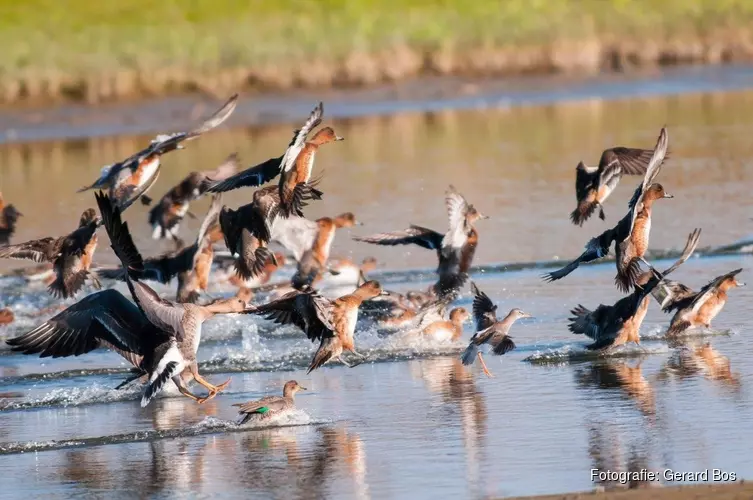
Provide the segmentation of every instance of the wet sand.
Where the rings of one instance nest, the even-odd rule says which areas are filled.
[[[589,500],[635,500],[649,498],[653,500],[693,500],[697,499],[730,500],[748,499],[753,497],[753,483],[742,481],[736,483],[687,485],[659,488],[652,488],[648,490],[630,490],[599,492],[586,492],[550,495],[522,497],[514,497],[509,500],[578,500],[582,499]]]

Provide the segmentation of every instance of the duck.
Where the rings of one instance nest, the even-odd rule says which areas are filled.
[[[260,287],[269,283],[272,278],[277,271],[285,266],[288,260],[284,254],[280,252],[273,252],[273,258],[269,258],[265,263],[261,273],[249,279],[242,279],[236,274],[229,275],[228,282],[232,285],[237,286],[240,288],[247,288],[252,289]]]
[[[349,367],[355,366],[342,358],[343,351],[349,351],[362,360],[366,358],[355,350],[354,334],[358,316],[358,310],[362,302],[382,294],[382,287],[378,281],[371,280],[362,284],[352,293],[333,300],[326,299],[313,289],[291,291],[278,299],[262,305],[248,307],[243,313],[259,315],[278,324],[293,324],[302,330],[310,340],[321,342],[308,368],[307,374],[333,360],[337,360]]]
[[[647,250],[652,205],[656,199],[673,197],[666,194],[662,185],[653,183],[653,181],[660,171],[667,151],[668,139],[666,128],[662,128],[642,183],[635,191],[628,207],[628,213],[613,227],[590,239],[581,255],[561,269],[545,273],[541,276],[544,281],[551,282],[564,278],[578,268],[580,264],[594,261],[604,257],[609,253],[612,243],[615,245],[617,274],[615,282],[619,290],[627,292],[634,284],[641,271],[639,263]]]
[[[346,212],[333,218],[325,217],[317,219],[318,232],[312,246],[302,256],[297,265],[297,270],[291,281],[293,287],[300,290],[311,285],[322,278],[323,272],[327,270],[327,263],[337,229],[352,227],[359,224],[352,212]]]
[[[196,138],[222,124],[233,113],[237,104],[238,94],[234,94],[211,116],[191,131],[157,135],[146,148],[120,162],[103,167],[99,178],[93,183],[78,190],[80,192],[95,189],[107,189],[110,197],[122,210],[126,209],[138,198],[146,193],[154,183],[159,175],[161,156],[177,149],[183,149],[182,142]],[[143,202],[150,203],[151,199],[147,198]]]
[[[138,279],[138,275],[144,271],[143,260],[132,240],[127,223],[123,222],[117,205],[104,193],[98,191],[95,195],[113,249],[127,270],[126,281],[134,304],[116,289],[107,289],[88,295],[30,332],[5,341],[17,352],[55,358],[81,355],[101,347],[110,348],[134,365],[133,375],[120,386],[143,376],[148,380],[141,399],[141,407],[146,406],[172,380],[182,394],[201,404],[212,398],[229,384],[230,380],[216,386],[204,379],[199,372],[196,357],[203,322],[215,315],[242,311],[246,304],[235,297],[216,301],[205,306],[190,304],[176,304],[160,298],[152,289]],[[209,390],[207,397],[198,397],[188,389],[187,383],[194,380]]]
[[[437,321],[433,321],[427,325],[423,325],[420,330],[422,335],[427,338],[437,342],[456,342],[462,337],[463,329],[463,325],[470,317],[469,311],[462,307],[458,307],[451,310],[449,316],[449,320],[442,319]]]
[[[149,212],[148,220],[153,229],[152,239],[174,239],[178,238],[179,225],[185,216],[195,217],[189,210],[191,202],[196,200],[206,193],[208,187],[215,182],[228,178],[236,172],[239,162],[237,153],[232,153],[213,171],[195,171],[190,173],[178,184],[170,189]],[[148,198],[146,204],[151,203]]]
[[[468,346],[461,356],[461,360],[464,365],[469,366],[478,358],[487,377],[493,377],[484,361],[479,347],[487,343],[491,346],[493,355],[503,355],[516,348],[515,344],[509,334],[510,329],[517,320],[525,318],[533,318],[532,315],[518,308],[514,308],[499,322],[496,313],[497,307],[486,294],[479,289],[475,283],[471,282],[471,290],[474,295],[473,306],[473,315],[475,323],[476,332],[472,337]]]
[[[411,244],[415,244],[427,249],[436,250],[439,261],[438,269],[439,279],[434,287],[437,297],[455,296],[467,279],[478,242],[478,233],[475,227],[476,221],[490,218],[480,212],[472,205],[451,185],[446,192],[445,200],[449,222],[449,229],[444,235],[436,231],[421,226],[411,225],[407,230],[352,238],[356,241],[388,246]]]
[[[690,257],[696,248],[700,234],[700,230],[695,230],[689,237],[681,256],[673,265],[662,273],[657,272],[648,262],[649,271],[640,275],[639,282],[633,292],[617,301],[614,305],[599,305],[593,312],[580,304],[571,311],[572,316],[568,327],[571,332],[579,335],[583,334],[595,341],[585,347],[589,350],[608,350],[632,342],[640,347],[640,327],[648,310],[649,300],[649,295],[656,286]]]
[[[295,408],[295,394],[300,391],[308,390],[294,380],[287,381],[283,388],[283,396],[267,396],[258,400],[235,404],[232,406],[239,407],[239,413],[242,417],[237,423],[242,425],[253,419],[256,421],[265,421],[288,413]]]
[[[617,186],[623,175],[645,175],[648,165],[653,154],[652,150],[622,147],[614,147],[603,151],[597,167],[588,167],[581,160],[576,168],[576,197],[578,204],[569,216],[573,224],[580,226],[599,208],[599,219],[605,220],[603,204]]]
[[[334,277],[339,282],[354,283],[358,283],[361,273],[367,274],[377,269],[378,261],[374,256],[368,256],[363,258],[359,264],[355,263],[352,259],[345,257],[330,259],[327,265],[327,272]]]
[[[201,293],[207,292],[214,255],[212,241],[213,227],[219,226],[218,219],[221,201],[221,195],[217,194],[213,198],[212,204],[202,224],[196,243],[196,250],[194,254],[193,264],[190,269],[179,272],[177,276],[178,286],[176,297],[177,303],[197,303]]]
[[[211,230],[221,208],[221,200],[220,195],[215,195],[208,211],[201,225],[195,241],[191,246],[182,246],[182,242],[177,242],[179,246],[175,249],[158,256],[143,258],[143,268],[139,274],[139,280],[144,281],[155,281],[167,285],[173,278],[181,276],[185,279],[190,272],[195,268],[197,256],[202,248],[206,250],[207,240],[207,232]],[[126,272],[122,265],[117,267],[101,267],[96,270],[98,276],[104,279],[126,281]]]
[[[91,268],[93,256],[96,249],[98,240],[96,232],[102,221],[91,208],[84,211],[80,218],[78,228],[67,235],[55,238],[47,237],[18,244],[0,247],[0,258],[31,260],[38,263],[45,262],[52,262],[55,279],[47,286],[50,294],[58,298],[68,298],[73,296],[83,287],[88,279],[95,288],[101,287],[97,274]]]
[[[676,311],[672,318],[667,332],[667,336],[676,336],[694,328],[711,328],[711,321],[723,310],[728,298],[728,290],[746,285],[735,277],[743,270],[740,268],[715,278],[696,292],[679,282],[666,280],[662,283],[661,304],[664,312]]]
[[[18,220],[23,214],[17,210],[15,206],[11,204],[6,204],[1,192],[0,193],[0,245],[9,245],[11,236],[14,234],[16,226]]]
[[[1,309],[0,310],[0,325],[6,325],[11,324],[15,320],[15,316],[13,312],[10,308],[6,307]]]

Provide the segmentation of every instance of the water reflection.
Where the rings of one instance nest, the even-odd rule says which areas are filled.
[[[647,416],[654,416],[656,412],[656,396],[653,388],[643,374],[640,361],[633,367],[626,360],[606,359],[591,363],[585,368],[575,371],[578,384],[584,387],[594,387],[607,390],[618,389],[624,397],[633,401],[641,412]]]
[[[665,380],[671,378],[682,380],[702,376],[721,385],[739,391],[741,384],[741,379],[739,373],[733,372],[729,358],[714,349],[710,342],[687,340],[685,344],[676,349],[668,359],[659,374],[659,380]]]

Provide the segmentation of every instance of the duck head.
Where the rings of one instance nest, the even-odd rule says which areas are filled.
[[[310,142],[316,145],[322,145],[330,142],[341,141],[345,138],[336,135],[334,131],[331,127],[326,127],[319,130],[313,137]]]
[[[345,212],[335,217],[333,221],[337,228],[341,228],[352,227],[358,225],[362,225],[362,223],[358,221],[352,212]]]
[[[652,201],[663,198],[673,198],[673,195],[667,194],[664,189],[662,185],[658,183],[653,183],[655,184],[650,185],[646,192],[644,196],[644,201]]]
[[[283,389],[283,393],[284,397],[290,397],[294,396],[298,392],[308,390],[302,386],[295,380],[290,381],[286,382]]]
[[[456,325],[460,325],[466,322],[470,319],[471,315],[466,309],[462,307],[458,307],[451,310],[450,315],[450,321]]]
[[[367,300],[381,295],[386,295],[389,293],[382,289],[381,285],[378,281],[374,280],[370,280],[365,282],[359,286],[355,292],[355,294],[362,298],[363,300]]]

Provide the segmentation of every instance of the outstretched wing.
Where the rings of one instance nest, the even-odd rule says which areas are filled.
[[[138,359],[144,352],[145,345],[149,345],[149,340],[142,337],[147,328],[146,320],[135,305],[116,290],[109,289],[94,293],[85,297],[33,330],[18,337],[7,340],[12,349],[26,354],[40,353],[40,357],[53,357],[76,356],[87,353],[99,347],[110,347],[117,351],[133,364],[138,366]]]
[[[442,241],[442,247],[448,247],[459,248],[463,246],[467,239],[465,224],[466,216],[470,207],[464,197],[451,185],[446,193],[445,201],[449,223],[449,229]]]
[[[323,114],[323,103],[319,102],[317,106],[312,111],[308,119],[300,129],[294,131],[293,137],[288,147],[281,160],[281,166],[283,175],[291,170],[294,166],[296,160],[303,148],[307,137],[310,132],[321,123]]]
[[[225,192],[244,187],[256,187],[272,180],[280,174],[283,156],[273,158],[229,177],[223,180],[216,180],[207,187],[205,191],[212,192]]]
[[[706,303],[711,296],[718,291],[719,286],[726,280],[734,277],[742,271],[742,268],[741,268],[717,277],[702,288],[693,301],[691,305],[693,312],[696,313],[702,305]]]
[[[636,190],[629,204],[631,210],[630,227],[628,237],[632,234],[635,218],[642,208],[642,198],[648,188],[653,182],[660,170],[668,150],[668,137],[666,128],[662,128],[655,148],[649,161],[642,184]]]
[[[58,240],[51,237],[47,237],[38,240],[34,240],[14,245],[9,245],[0,247],[0,258],[6,258],[22,260],[31,260],[35,262],[52,262],[56,257],[57,252],[55,248]]]
[[[473,314],[476,325],[476,332],[485,330],[491,326],[496,322],[496,315],[497,307],[491,300],[486,293],[480,290],[474,282],[471,282],[471,290],[474,295],[473,306]]]
[[[643,149],[620,147],[615,147],[604,151],[599,162],[600,180],[601,185],[606,184],[606,181],[615,175],[641,175],[645,174],[650,161],[653,155],[653,151]]]
[[[260,315],[279,324],[293,324],[303,331],[311,341],[333,336],[333,321],[330,313],[331,305],[330,301],[311,289],[306,291],[293,291],[288,293],[281,298],[265,304],[247,309],[244,313],[248,313]]]
[[[433,230],[418,226],[411,225],[407,230],[385,233],[381,233],[365,237],[353,237],[355,241],[365,242],[374,244],[391,246],[398,245],[415,244],[427,249],[435,250],[439,251],[442,246],[443,235]]]
[[[585,263],[593,261],[606,256],[608,252],[615,235],[615,227],[605,231],[600,235],[591,239],[587,244],[584,251],[579,257],[562,268],[558,270],[543,274],[541,277],[545,282],[551,282],[565,277],[579,267],[580,263]]]
[[[588,167],[582,162],[580,162],[576,168],[576,182],[575,186],[576,190],[576,197],[579,202],[586,199],[590,191],[596,187],[594,182],[598,177],[598,167]]]

